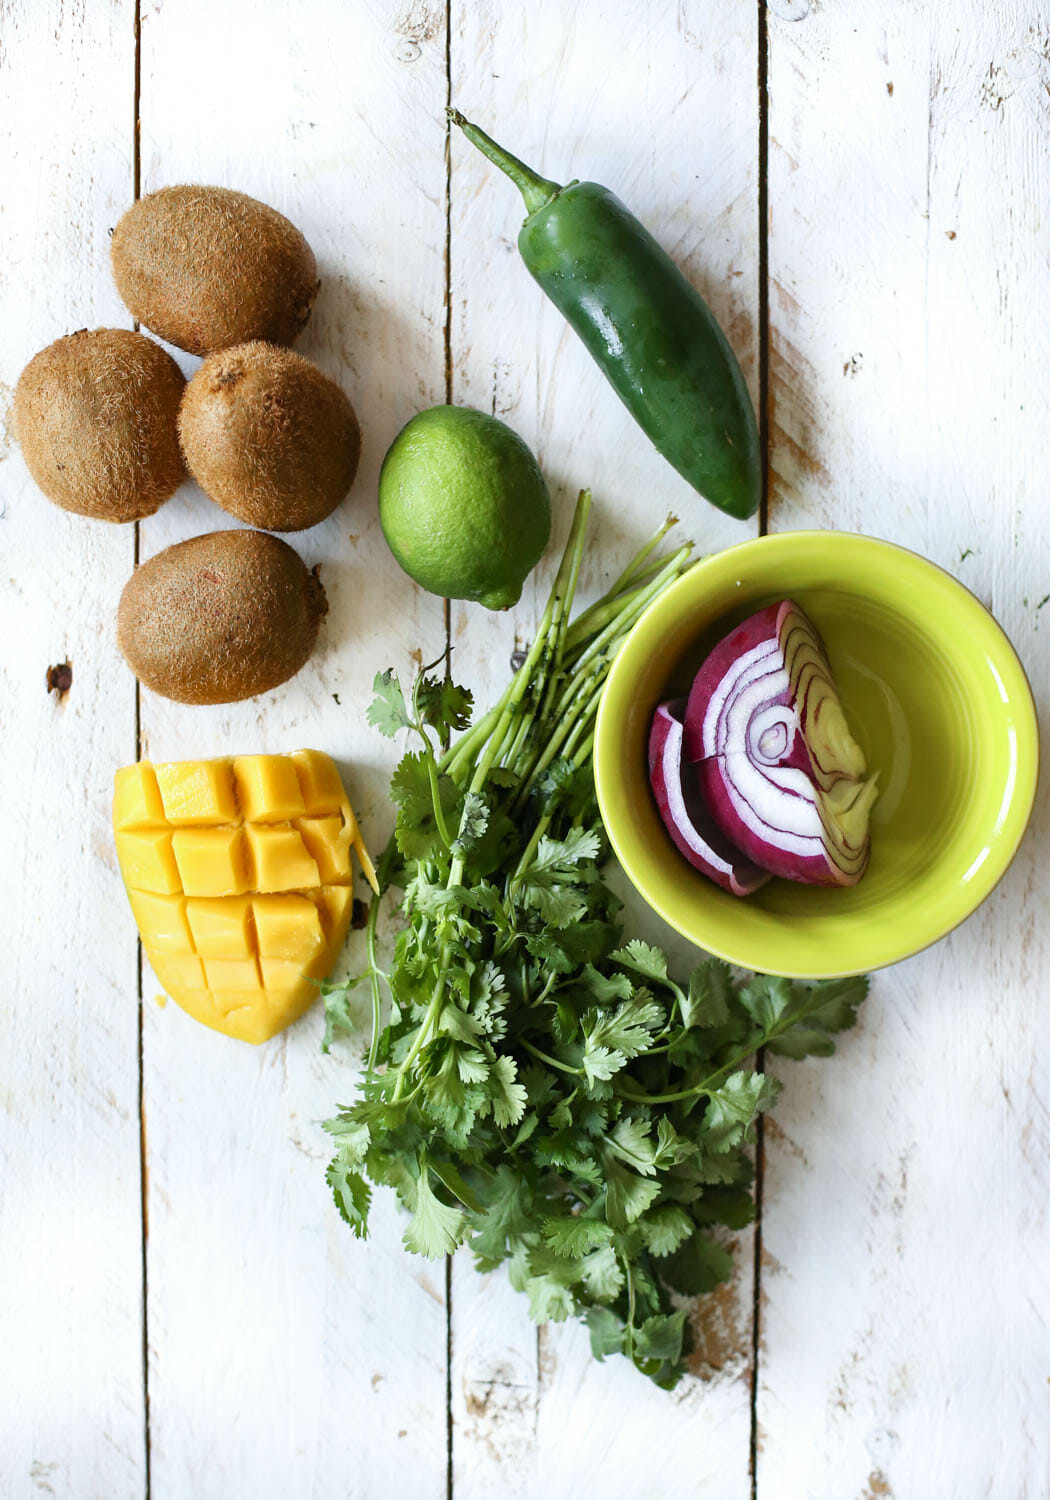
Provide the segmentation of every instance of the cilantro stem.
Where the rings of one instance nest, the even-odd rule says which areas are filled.
[[[678,524],[678,518],[671,514],[635,555],[607,592],[612,595],[619,593],[630,583],[636,580],[647,560],[663,539],[674,526]]]
[[[775,1024],[757,1040],[753,1039],[745,1049],[738,1053],[697,1085],[685,1090],[661,1094],[644,1094],[635,1092],[618,1085],[618,1092],[620,1096],[633,1102],[644,1104],[670,1103],[698,1097],[709,1097],[739,1065],[751,1057],[785,1028],[782,1024]],[[654,1048],[647,1056],[658,1050]]]
[[[579,493],[569,537],[559,571],[559,578],[568,563],[566,578],[558,592],[559,600],[555,610],[551,634],[552,648],[548,661],[549,670],[538,700],[536,718],[542,722],[549,707],[550,696],[562,667],[568,616],[574,600],[582,562],[583,542],[591,504],[591,490],[585,489]]]
[[[439,763],[439,770],[451,775],[459,768],[462,761],[468,760],[478,747],[484,743],[495,728],[510,692],[510,687],[494,707],[488,710],[470,729],[463,733],[453,746],[444,753]]]
[[[511,896],[519,884],[524,873],[534,857],[541,839],[546,832],[554,815],[554,811],[547,811],[539,820],[507,884],[508,895]],[[589,759],[593,748],[593,734],[591,734],[572,758],[573,765],[579,767]]]
[[[440,1012],[443,995],[445,972],[447,968],[448,955],[446,950],[442,956],[441,968],[431,1001],[416,1034],[409,1052],[399,1066],[392,1102],[396,1103],[400,1100],[406,1080],[418,1054],[429,1037],[430,1032]]]
[[[531,791],[539,777],[559,752],[563,743],[570,741],[566,745],[566,753],[571,753],[574,740],[586,726],[591,716],[595,715],[605,684],[604,674],[584,705],[579,718],[574,718],[567,712],[547,742],[537,761],[517,794],[514,806],[519,806]],[[580,688],[586,686],[586,678]]]
[[[629,631],[648,605],[681,571],[692,550],[692,543],[686,543],[666,559],[652,580],[631,597],[630,603],[616,612],[579,654],[572,657],[573,674],[570,680],[570,686],[575,675],[594,658],[598,656],[618,638]]]
[[[440,790],[438,778],[438,768],[428,742],[428,748],[424,753],[423,757],[428,776],[435,820],[439,834],[446,847],[451,846],[452,838],[448,828],[441,803]]]
[[[633,1359],[634,1347],[635,1317],[636,1298],[632,1264],[629,1258],[622,1251],[620,1257],[624,1268],[628,1295],[628,1314],[625,1331],[626,1354]]]
[[[584,1076],[583,1069],[571,1066],[562,1062],[546,1053],[523,1037],[517,1039],[524,1048],[539,1060],[562,1072],[578,1076]]]
[[[677,518],[671,515],[635,555],[615,581],[606,589],[603,597],[583,611],[569,627],[567,639],[571,646],[594,632],[593,621],[600,612],[610,610],[614,607],[617,596],[623,592],[632,581],[637,582],[637,575],[647,559],[677,522]]]
[[[373,1074],[376,1067],[381,1031],[381,1007],[382,1001],[377,961],[376,942],[378,915],[382,897],[373,894],[370,903],[366,929],[366,945],[370,974],[370,982],[372,1005],[372,1031],[366,1067],[367,1074]]]

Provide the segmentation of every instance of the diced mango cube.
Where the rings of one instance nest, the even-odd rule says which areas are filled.
[[[251,824],[246,829],[253,864],[255,889],[263,893],[302,889],[316,886],[321,883],[317,865],[310,856],[299,832],[295,828],[262,826]]]
[[[307,813],[312,816],[336,813],[349,803],[337,768],[331,757],[321,752],[310,750],[295,752],[291,757],[296,769]]]
[[[309,980],[304,978],[303,965],[295,960],[275,957],[264,956],[260,957],[260,969],[264,986],[268,992],[298,992],[299,984],[309,984]],[[310,988],[316,993],[316,986],[311,984]]]
[[[236,989],[246,991],[261,986],[256,958],[253,956],[248,958],[204,958],[203,963],[208,986],[212,991]]]
[[[353,895],[352,888],[348,885],[325,886],[316,894],[322,917],[322,924],[327,935],[328,941],[336,944],[337,950],[342,947],[352,917]]]
[[[165,825],[165,818],[163,805],[153,766],[142,762],[119,769],[115,777],[113,818],[115,830]]]
[[[158,979],[166,988],[177,989],[202,989],[206,987],[205,975],[201,959],[192,954],[178,954],[154,952],[147,950],[151,966]]]
[[[192,899],[186,902],[186,912],[195,950],[204,957],[226,958],[233,957],[250,957],[253,952],[253,943],[249,929],[250,901],[245,896],[204,899]]]
[[[195,945],[187,922],[186,903],[181,895],[157,895],[138,890],[129,890],[130,903],[144,944],[151,953],[193,953]]]
[[[233,777],[229,762],[223,759],[193,762],[175,762],[155,766],[155,770],[166,817],[170,823],[180,825],[208,825],[236,823],[239,817]]]
[[[291,820],[305,814],[306,808],[295,766],[290,757],[274,755],[238,756],[233,763],[241,813],[246,821],[269,823]]]
[[[296,825],[311,856],[317,865],[322,883],[326,884],[348,882],[352,879],[349,839],[345,838],[345,826],[342,818],[337,815],[320,818],[301,818]]]
[[[127,887],[143,891],[164,894],[178,893],[182,888],[179,871],[173,854],[172,843],[173,835],[168,829],[155,829],[120,832],[116,834],[116,844],[119,862]]]
[[[255,897],[252,904],[260,956],[293,960],[300,964],[315,956],[325,943],[317,907],[307,897],[290,894]]]
[[[188,896],[219,897],[241,893],[248,888],[248,882],[243,833],[239,827],[177,829],[172,836],[172,846],[184,890]]]

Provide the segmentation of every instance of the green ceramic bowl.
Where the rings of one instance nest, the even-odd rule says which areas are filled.
[[[1038,732],[1031,692],[1018,658],[1000,627],[974,596],[948,574],[916,554],[882,541],[844,533],[802,532],[763,537],[703,560],[659,597],[641,618],[613,664],[598,715],[594,755],[599,805],[615,852],[632,883],[659,914],[696,945],[741,966],[796,977],[828,977],[875,969],[914,954],[961,923],[995,887],[1020,843],[1033,805],[1038,769]],[[880,776],[880,795],[872,816],[872,854],[868,870],[855,888],[817,888],[776,880],[748,898],[733,897],[693,870],[675,849],[660,820],[647,780],[647,741],[652,714],[660,700],[685,694],[704,655],[737,623],[766,604],[791,596],[807,611],[823,638],[852,731]]]

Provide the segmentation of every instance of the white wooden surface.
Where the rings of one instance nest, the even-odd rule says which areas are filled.
[[[753,1235],[739,1235],[737,1281],[705,1311],[703,1374],[665,1397],[616,1362],[593,1365],[579,1329],[535,1330],[499,1276],[478,1279],[464,1256],[446,1273],[402,1253],[398,1215],[380,1194],[373,1238],[361,1246],[339,1224],[324,1187],[322,1117],[353,1089],[353,1049],[321,1057],[319,1015],[257,1052],[199,1030],[143,976],[108,833],[111,771],[136,753],[167,757],[314,744],[339,757],[373,845],[386,838],[385,780],[394,752],[362,723],[372,674],[438,655],[446,636],[442,603],[417,592],[389,561],[375,519],[375,474],[388,441],[411,412],[450,396],[504,416],[536,447],[551,482],[559,538],[576,488],[592,485],[598,507],[584,591],[589,595],[669,509],[705,551],[753,533],[707,508],[652,453],[517,260],[515,193],[456,139],[446,167],[443,109],[449,97],[553,177],[590,176],[618,190],[680,260],[721,316],[759,399],[768,364],[770,527],[837,526],[903,540],[951,568],[991,605],[1019,646],[1044,714],[1048,697],[1050,322],[1049,28],[1038,0],[913,6],[906,0],[768,0],[768,7],[658,0],[632,11],[596,0],[364,4],[140,0],[141,190],[193,178],[244,188],[290,214],[317,251],[324,288],[300,348],[347,387],[365,432],[363,471],[346,506],[296,544],[321,569],[332,606],[318,656],[294,682],[255,703],[192,711],[136,691],[113,645],[112,610],[134,558],[134,535],[58,513],[35,492],[0,413],[0,526],[4,553],[0,709],[5,755],[0,932],[9,984],[0,1018],[0,1495],[115,1497],[357,1496],[660,1497],[674,1493],[720,1500],[1041,1498],[1050,1492],[1047,1059],[1050,1054],[1045,789],[1023,854],[981,913],[931,952],[880,977],[859,1026],[832,1063],[784,1064],[784,1100],[764,1140],[758,1289]],[[0,399],[36,348],[75,327],[129,324],[107,273],[107,231],[133,194],[136,48],[134,0],[8,0],[0,6]],[[485,701],[530,630],[549,575],[542,567],[512,617],[453,606],[454,667]],[[233,523],[189,485],[139,532],[142,558],[180,537]],[[70,659],[74,682],[63,702],[45,690],[46,667]],[[761,264],[768,268],[769,335],[763,352]]]

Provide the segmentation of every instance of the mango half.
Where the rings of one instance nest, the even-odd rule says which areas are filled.
[[[179,1006],[201,1023],[241,1040],[262,1043],[300,1017],[319,994],[316,982],[329,973],[345,941],[352,913],[352,848],[374,890],[376,876],[338,771],[329,755],[304,749],[288,755],[260,755],[158,764],[139,762],[116,772],[113,817],[118,859],[143,944],[156,977]]]

